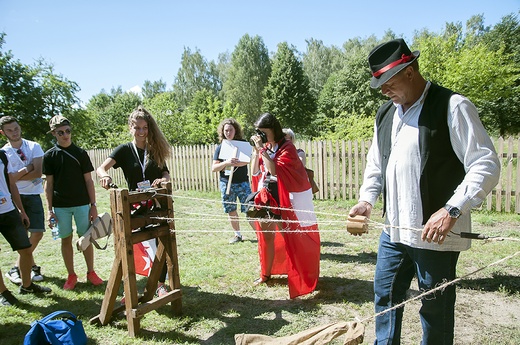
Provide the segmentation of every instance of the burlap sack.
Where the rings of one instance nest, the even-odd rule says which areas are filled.
[[[293,335],[277,338],[259,334],[235,334],[235,345],[312,345],[325,344],[342,335],[345,335],[344,345],[355,345],[362,344],[364,336],[364,325],[357,322],[339,322],[320,326]]]

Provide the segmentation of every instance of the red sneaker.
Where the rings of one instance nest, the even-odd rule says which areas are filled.
[[[76,284],[77,284],[77,275],[75,274],[69,274],[66,282],[63,287],[64,290],[72,290],[74,289]]]
[[[95,271],[92,271],[87,273],[87,279],[95,286],[97,286],[103,284],[103,280],[97,275]]]

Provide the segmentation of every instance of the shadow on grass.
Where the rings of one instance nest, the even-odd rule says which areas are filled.
[[[230,344],[234,342],[234,335],[242,333],[267,334],[274,334],[293,322],[284,316],[317,312],[324,303],[329,304],[349,302],[360,305],[373,300],[373,281],[363,281],[355,279],[347,279],[327,277],[321,277],[314,296],[292,299],[278,300],[242,297],[234,295],[205,292],[196,287],[183,287],[183,313],[181,317],[187,321],[182,328],[200,328],[200,324],[212,320],[219,324],[218,330],[210,335],[206,340],[198,340],[203,344]],[[172,339],[170,335],[161,333],[150,333],[142,332],[139,337],[147,340],[150,335],[157,339]],[[156,312],[170,317],[174,317],[168,308],[160,308]],[[282,278],[273,280],[272,285],[285,285],[287,280]]]
[[[157,341],[168,343],[203,344],[234,344],[234,336],[241,333],[274,334],[295,322],[294,318],[305,314],[310,315],[319,314],[323,304],[346,303],[362,304],[371,301],[373,297],[372,282],[363,280],[321,276],[315,294],[291,300],[277,297],[270,298],[269,289],[257,293],[268,297],[240,296],[234,294],[202,291],[199,287],[187,286],[182,287],[183,296],[182,301],[183,314],[179,316],[174,315],[168,304],[144,316],[141,322],[141,328],[136,338],[128,343],[153,343]],[[59,277],[47,276],[42,285],[52,286],[54,291],[46,297],[21,296],[21,304],[17,312],[27,318],[40,318],[56,310],[69,310],[82,320],[89,340],[89,344],[103,344],[109,339],[120,344],[128,329],[125,315],[121,313],[113,316],[108,325],[104,326],[89,325],[89,320],[100,313],[102,301],[104,297],[106,284],[96,287],[82,280],[71,293],[60,290],[66,279]],[[20,344],[29,329],[30,319],[25,323],[2,323],[2,345]],[[273,287],[287,284],[286,278],[275,278],[272,283]],[[359,256],[340,255],[342,261],[359,261]],[[142,291],[147,279],[137,279],[138,291]],[[304,319],[302,325],[312,327],[312,320]],[[117,306],[123,293],[121,284],[119,296],[116,302]]]
[[[321,241],[321,246],[322,248],[329,247],[345,247],[345,243],[339,242],[333,242],[325,241]]]
[[[355,255],[340,253],[342,254],[330,253],[322,253],[320,257],[322,261],[327,260],[338,262],[347,263],[362,263],[371,264],[375,265],[377,260],[377,252],[361,252]]]
[[[510,275],[497,273],[493,273],[492,277],[488,278],[470,279],[463,280],[457,284],[461,288],[466,289],[483,291],[490,292],[504,292],[510,295],[516,294],[520,292],[520,276]]]

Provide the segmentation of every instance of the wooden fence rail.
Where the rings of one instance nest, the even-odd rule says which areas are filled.
[[[307,154],[307,167],[315,171],[315,180],[321,190],[315,195],[317,199],[342,200],[357,200],[366,164],[366,156],[372,141],[347,141],[343,140],[329,141],[299,141],[295,143],[297,148],[302,148]],[[191,146],[172,146],[172,155],[167,162],[172,179],[172,190],[191,190],[204,192],[218,191],[218,174],[210,172],[216,145],[193,145]],[[494,190],[487,197],[482,206],[483,209],[509,213],[520,213],[520,164],[518,164],[518,152],[520,152],[520,138],[496,138],[495,145],[502,165],[500,181]],[[99,166],[111,153],[113,149],[98,149],[88,151],[95,167]],[[109,172],[118,186],[126,186],[121,169]]]

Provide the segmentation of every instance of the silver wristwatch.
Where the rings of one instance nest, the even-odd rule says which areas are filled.
[[[461,213],[460,209],[456,207],[454,207],[450,205],[447,204],[443,207],[447,210],[450,217],[456,219],[460,217]]]

